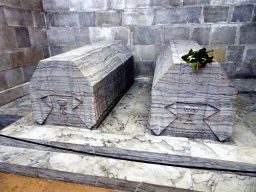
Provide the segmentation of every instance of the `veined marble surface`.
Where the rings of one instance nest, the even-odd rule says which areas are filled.
[[[33,141],[55,146],[87,152],[93,154],[100,154],[120,158],[148,161],[150,166],[150,162],[168,164],[180,166],[186,165],[211,167],[214,169],[225,169],[234,167],[249,170],[254,169],[247,162],[255,163],[254,151],[248,152],[243,149],[255,150],[247,147],[256,147],[256,138],[253,132],[253,124],[251,123],[251,128],[239,112],[236,121],[234,131],[230,141],[223,142],[195,139],[179,138],[164,136],[154,136],[147,128],[147,124],[150,100],[151,82],[136,82],[108,116],[100,127],[95,130],[91,130],[68,127],[44,125],[39,127],[33,120],[32,116],[28,115],[29,109],[29,102],[26,97],[22,98],[14,103],[10,103],[0,108],[0,113],[4,115],[8,114],[21,116],[27,115],[13,124],[3,129],[0,133],[24,139],[33,139]],[[19,174],[25,173],[50,179],[61,179],[69,181],[85,183],[91,185],[106,187],[111,186],[115,183],[121,182],[119,186],[125,186],[132,191],[139,190],[151,183],[146,181],[141,183],[130,183],[129,180],[108,180],[104,177],[95,179],[87,177],[79,175],[75,176],[72,172],[59,172],[55,169],[39,170],[30,165],[17,168],[17,164],[21,164],[23,160],[29,162],[25,160],[32,153],[29,148],[30,153],[24,153],[20,160],[17,156],[17,163],[11,163],[7,157],[5,163],[1,162],[1,170]],[[232,191],[253,191],[255,188],[255,177],[233,174],[227,172],[211,171],[195,169],[189,169],[190,171],[193,190],[204,191],[221,191],[225,191],[226,187]],[[245,110],[254,103],[253,96],[249,104],[242,103],[245,97],[241,97],[238,107],[238,111]],[[5,156],[12,153],[10,148],[4,147],[3,149]],[[136,175],[142,168],[131,168],[132,172]],[[20,148],[16,150],[18,156],[23,151],[29,150]],[[113,188],[124,191],[116,185]],[[158,185],[155,191],[161,191]],[[46,153],[43,151],[39,151],[38,154]],[[156,176],[155,180],[162,179]],[[31,158],[32,163],[37,162]],[[73,165],[71,162],[70,166],[72,170]],[[221,150],[217,147],[221,145]],[[96,165],[95,172],[98,169]],[[107,167],[107,163],[103,166]]]
[[[91,181],[90,185],[98,186],[98,184],[107,187],[114,184],[116,188],[126,191],[140,191],[140,186],[143,184],[148,184],[160,186],[171,187],[200,191],[227,191],[224,189],[233,189],[230,191],[245,191],[252,192],[256,187],[256,177],[247,176],[243,176],[227,173],[192,169],[175,167],[163,165],[159,165],[147,163],[143,163],[100,157],[96,157],[81,155],[28,149],[4,146],[0,146],[0,170],[8,172],[14,170],[18,173],[23,174],[27,174],[35,172],[37,177],[50,178],[57,178],[61,180],[69,181],[73,182],[77,179],[81,183]],[[129,190],[126,182],[134,183],[136,184],[132,190],[129,185]],[[102,184],[101,180],[105,180],[104,184]],[[80,175],[80,180],[76,178]],[[85,179],[82,181],[82,176]]]
[[[216,140],[223,141],[229,138],[232,134],[235,111],[234,104],[237,93],[226,74],[217,62],[207,65],[203,68],[197,70],[193,70],[191,65],[182,60],[181,57],[189,52],[190,49],[197,50],[202,48],[197,42],[185,40],[172,40],[170,44],[157,59],[152,89],[152,94],[150,118],[150,129],[157,135],[168,135],[173,136]]]
[[[32,141],[43,144],[48,144],[59,147],[95,154],[105,155],[113,157],[128,159],[170,164],[175,165],[189,166],[210,168],[217,169],[232,170],[256,172],[256,148],[238,146],[234,145],[228,145],[209,142],[204,142],[201,140],[190,140],[187,138],[180,138],[164,136],[159,137],[150,135],[123,135],[103,133],[99,132],[99,130],[91,131],[84,129],[69,127],[65,127],[49,125],[44,126],[38,125],[28,125],[32,120],[32,116],[28,116],[7,127],[0,132],[3,135],[19,138]]]
[[[34,119],[40,124],[48,124],[68,126],[72,126],[91,129],[98,126],[134,82],[134,66],[133,57],[129,49],[120,41],[113,41],[109,42],[99,42],[95,44],[84,46],[40,61],[30,81],[30,95],[32,106]]]

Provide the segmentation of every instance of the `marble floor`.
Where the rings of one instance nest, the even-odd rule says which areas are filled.
[[[3,170],[20,174],[24,167],[29,170],[25,175],[37,176],[81,183],[86,182],[80,176],[86,174],[87,180],[91,181],[89,185],[105,187],[126,191],[167,191],[166,187],[178,189],[204,191],[256,191],[256,175],[254,174],[256,166],[256,93],[239,93],[236,104],[237,110],[235,127],[231,138],[223,143],[212,141],[185,138],[155,137],[147,127],[150,107],[151,81],[141,81],[134,84],[100,126],[96,129],[91,131],[68,127],[54,126],[38,126],[32,120],[29,96],[23,97],[4,106],[0,107],[0,128],[6,127],[0,133],[8,137],[0,136],[0,163],[11,166]],[[7,127],[7,125],[25,116],[26,117]],[[35,169],[42,169],[39,174]],[[98,177],[96,181],[91,178]],[[23,162],[17,161],[22,158]],[[10,137],[16,137],[16,140]]]
[[[107,133],[121,135],[154,135],[151,131],[147,129],[150,106],[151,94],[151,88],[152,84],[151,81],[137,81],[124,96],[115,107],[112,111],[98,128],[99,129],[91,131],[96,132]],[[234,144],[245,146],[256,147],[256,142],[255,138],[256,132],[256,93],[252,92],[250,93],[238,93],[236,104],[237,111],[235,118],[235,124],[237,125],[231,138],[223,143],[227,144]],[[21,118],[31,113],[31,103],[28,95],[0,107],[0,130]],[[207,141],[211,143],[215,141]]]

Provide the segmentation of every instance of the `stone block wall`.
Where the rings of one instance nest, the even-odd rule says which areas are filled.
[[[29,81],[37,65],[38,61],[49,56],[48,42],[47,37],[47,32],[45,24],[45,19],[41,0],[0,0],[0,106],[28,93],[28,86],[27,82]]]
[[[29,80],[39,60],[46,57],[55,55],[72,49],[103,40],[121,40],[126,43],[134,55],[136,77],[143,77],[154,76],[154,65],[157,55],[171,40],[188,39],[195,40],[202,46],[214,50],[214,56],[221,64],[231,78],[256,78],[256,0],[0,0],[0,106],[4,102],[9,102],[11,98],[15,98],[11,93],[15,91],[15,96],[23,95],[23,84]]]
[[[255,62],[256,42],[256,1],[254,0],[173,0],[169,1],[165,0],[86,0],[43,0],[43,5],[46,16],[47,30],[51,52],[51,56],[74,48],[102,40],[123,40],[129,47],[133,53],[135,61],[135,68],[137,76],[153,76],[154,68],[154,63],[159,52],[168,44],[170,40],[185,39],[191,39],[196,41],[203,46],[215,50],[214,55],[217,61],[221,62],[230,77],[249,77],[256,76]]]

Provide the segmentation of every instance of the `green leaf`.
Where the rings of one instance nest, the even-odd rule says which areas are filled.
[[[191,49],[188,54],[191,55],[195,54],[194,53],[193,49]]]
[[[206,48],[203,48],[196,51],[193,51],[193,49],[189,49],[191,50],[186,54],[181,57],[186,63],[191,63],[193,69],[198,70],[199,67],[197,66],[200,64],[203,66],[201,67],[205,67],[207,63],[211,63],[216,61],[213,60],[213,57],[208,55],[208,53],[214,51],[212,50],[206,50]]]

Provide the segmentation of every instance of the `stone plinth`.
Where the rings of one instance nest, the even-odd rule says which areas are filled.
[[[165,51],[162,52],[157,59],[155,72],[152,89],[152,101],[151,106],[150,129],[157,135],[166,135],[217,140],[223,141],[224,140],[231,136],[235,112],[234,105],[234,101],[236,97],[236,91],[223,70],[217,62],[211,64],[207,64],[206,67],[198,70],[193,70],[191,64],[187,64],[181,58],[182,55],[187,54],[190,49],[197,50],[201,48],[195,41],[180,41],[172,41]]]
[[[113,42],[105,42],[98,44],[83,47],[40,61],[30,82],[32,107],[34,119],[40,124],[49,124],[84,127],[90,129],[93,127],[97,127],[107,114],[114,106],[133,82],[134,78],[133,58],[129,50],[119,41]]]

